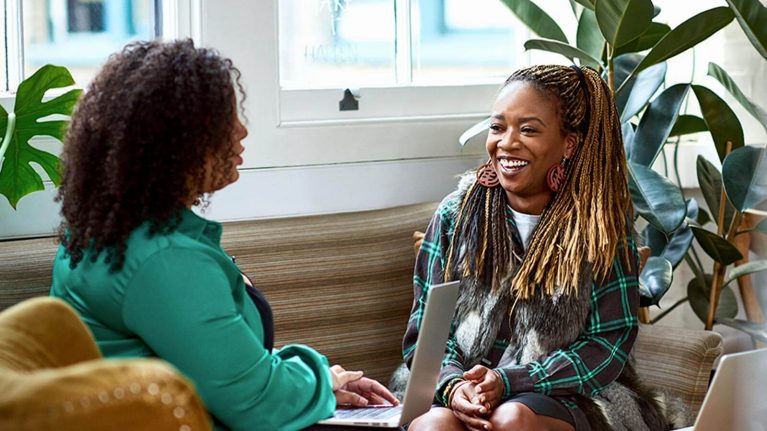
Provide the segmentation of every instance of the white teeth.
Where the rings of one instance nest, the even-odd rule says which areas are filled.
[[[517,160],[500,159],[499,162],[502,167],[507,168],[519,168],[528,165],[529,161]]]

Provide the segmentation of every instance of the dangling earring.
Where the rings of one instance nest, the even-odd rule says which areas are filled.
[[[546,178],[547,184],[550,189],[554,192],[559,192],[563,185],[565,181],[566,174],[567,168],[567,158],[563,157],[561,162],[553,166],[548,170]]]
[[[490,159],[488,162],[479,167],[476,174],[477,176],[477,181],[481,185],[488,188],[493,188],[499,185],[499,181],[497,173],[494,168]]]

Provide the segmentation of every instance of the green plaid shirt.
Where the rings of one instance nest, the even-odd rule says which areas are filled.
[[[638,256],[633,238],[629,238],[630,262],[624,262],[619,252],[610,272],[602,279],[594,282],[590,296],[590,310],[586,325],[578,339],[566,348],[553,351],[536,361],[521,365],[497,369],[505,384],[503,400],[509,399],[513,394],[532,391],[555,397],[569,408],[577,407],[566,398],[576,395],[594,396],[619,376],[626,362],[637,333],[638,320],[637,315],[639,301],[638,288]],[[403,355],[408,367],[411,362],[425,305],[427,293],[431,286],[443,282],[446,255],[455,226],[453,215],[460,202],[457,192],[445,198],[433,216],[416,260],[414,276],[414,301],[403,343]],[[440,375],[435,401],[446,406],[444,389],[451,380],[458,377],[473,364],[466,364],[454,335],[458,322],[453,321]],[[512,216],[509,211],[508,222],[514,241],[521,242]],[[493,350],[505,351],[509,343],[508,339],[495,339]]]

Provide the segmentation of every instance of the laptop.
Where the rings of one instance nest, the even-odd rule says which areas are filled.
[[[723,431],[727,430],[746,431],[767,431],[767,349],[760,349],[746,352],[724,355],[705,398],[693,427],[682,428],[678,431]]]
[[[431,408],[449,333],[450,325],[454,312],[458,296],[459,281],[455,281],[432,286],[429,291],[424,313],[419,332],[410,374],[405,391],[404,401],[399,406],[336,409],[332,418],[317,422],[324,425],[369,426],[392,428],[400,427],[426,412]]]

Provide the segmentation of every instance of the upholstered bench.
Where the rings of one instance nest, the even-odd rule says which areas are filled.
[[[235,257],[241,269],[253,279],[269,300],[274,310],[277,346],[295,342],[308,344],[327,355],[331,363],[343,364],[347,369],[363,369],[368,376],[387,382],[390,374],[401,360],[401,340],[412,303],[413,231],[425,229],[437,203],[429,203],[379,210],[328,215],[232,222],[225,223],[222,242],[225,250]],[[641,327],[635,353],[638,373],[648,382],[678,394],[695,416],[705,395],[712,363],[722,351],[720,338],[716,333],[647,325]],[[0,242],[0,310],[29,297],[49,294],[52,261],[56,247],[54,237]]]

